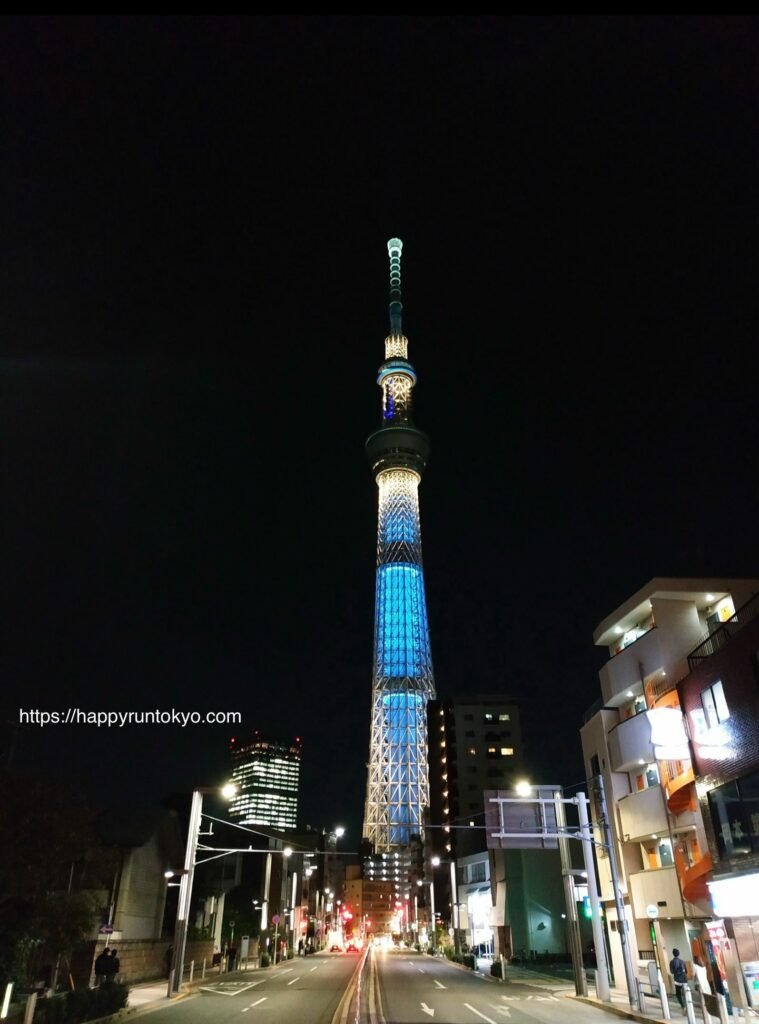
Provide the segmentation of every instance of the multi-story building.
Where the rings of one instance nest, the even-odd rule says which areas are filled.
[[[581,737],[597,839],[613,843],[627,924],[619,923],[614,899],[610,858],[602,846],[597,848],[601,890],[615,981],[621,988],[626,977],[619,932],[625,926],[634,969],[643,974],[649,960],[657,960],[666,979],[672,948],[689,949],[691,940],[711,913],[707,885],[711,868],[703,819],[699,809],[687,738],[684,732],[677,685],[688,673],[688,656],[717,622],[727,619],[759,589],[759,581],[743,579],[654,579],[625,601],[596,628],[593,642],[608,649],[609,657],[600,672],[601,699],[587,714]]]
[[[504,694],[471,695],[431,701],[428,706],[430,745],[430,821],[432,829],[428,845],[433,852],[445,858],[466,856],[485,849],[483,791],[512,788],[522,771],[522,744],[519,707],[514,699]]]
[[[501,890],[500,917],[490,909],[497,904],[497,895],[491,892],[491,871],[486,839],[483,794],[486,790],[511,790],[523,771],[522,742],[519,705],[512,697],[498,693],[485,693],[431,701],[428,707],[430,746],[430,805],[426,863],[429,877],[435,886],[435,906],[440,924],[457,929],[459,941],[472,945],[492,945],[493,921],[507,918],[505,889]],[[424,889],[425,907],[430,895],[429,888]],[[440,865],[433,866],[433,858],[440,858]]]
[[[759,1007],[759,594],[728,616],[730,608],[726,603],[710,624],[709,636],[688,654],[689,673],[677,686],[690,743],[692,769],[704,823],[708,852],[702,860],[704,870],[701,876],[709,890],[713,916],[696,942],[716,985],[718,975],[736,1004],[745,1007],[744,992],[754,1010]]]
[[[400,267],[402,242],[395,237],[388,242],[390,265],[389,335],[385,340],[385,360],[379,368],[378,380],[382,393],[382,426],[367,439],[366,451],[379,492],[374,647],[370,741],[363,835],[377,853],[393,853],[408,845],[412,836],[422,834],[423,812],[429,801],[427,750],[427,701],[435,695],[423,572],[418,490],[429,452],[429,440],[413,423],[412,396],[417,377],[408,357],[408,338],[403,334]]]
[[[291,743],[264,738],[256,731],[252,739],[231,738],[232,780],[238,790],[230,804],[229,814],[232,819],[244,825],[261,825],[280,830],[293,830],[297,827],[301,749],[300,738]]]

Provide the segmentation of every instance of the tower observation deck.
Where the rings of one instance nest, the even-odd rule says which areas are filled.
[[[366,453],[378,487],[379,496],[373,673],[370,747],[363,835],[378,852],[390,852],[408,845],[411,835],[422,834],[423,809],[429,804],[427,701],[435,697],[422,561],[418,490],[429,453],[429,438],[413,424],[412,397],[417,375],[408,359],[408,340],[402,329],[401,271],[402,240],[394,238],[387,243],[390,265],[390,332],[385,341],[385,360],[379,368],[378,381],[382,394],[382,425],[366,441]]]

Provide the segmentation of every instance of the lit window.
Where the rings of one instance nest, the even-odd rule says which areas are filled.
[[[514,748],[510,747],[501,747],[501,756],[514,756]]]
[[[467,751],[467,753],[471,756],[477,755],[476,754],[476,748],[474,747],[469,747]]]
[[[491,712],[485,712],[484,717],[485,721],[492,721],[493,719],[493,713]]]
[[[501,721],[510,721],[510,714],[508,713],[499,713],[498,720]]]
[[[496,753],[496,748],[491,746],[487,748],[487,752],[490,754],[492,754]]]
[[[728,719],[730,714],[724,694],[723,683],[719,680],[701,692],[701,700],[707,727],[711,728]]]

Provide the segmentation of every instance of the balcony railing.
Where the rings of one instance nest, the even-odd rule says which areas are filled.
[[[702,661],[721,650],[740,629],[759,615],[759,594],[755,594],[749,601],[736,611],[732,617],[717,626],[713,631],[706,635],[703,641],[688,655],[689,670],[693,671]]]

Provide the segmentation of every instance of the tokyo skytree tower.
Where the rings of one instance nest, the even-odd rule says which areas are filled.
[[[423,834],[423,808],[429,804],[427,701],[435,697],[422,561],[418,488],[429,453],[429,439],[413,425],[412,395],[417,376],[407,357],[408,341],[402,330],[401,271],[402,240],[395,238],[387,242],[390,264],[389,336],[385,339],[385,360],[379,368],[378,383],[382,392],[382,426],[366,441],[366,451],[379,493],[374,652],[370,749],[363,835],[379,853],[406,847],[412,834]]]

